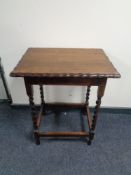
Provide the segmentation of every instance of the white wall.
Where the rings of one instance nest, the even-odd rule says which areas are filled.
[[[24,53],[28,47],[70,47],[103,48],[115,66],[122,75],[122,79],[112,79],[108,81],[106,92],[102,105],[105,106],[110,106],[131,107],[131,95],[130,90],[131,80],[130,76],[131,70],[131,18],[131,0],[56,0],[0,0],[0,55],[3,59],[3,63],[14,103],[27,103],[28,101],[25,92],[23,81],[21,78],[10,78],[9,74]],[[74,102],[83,101],[84,92],[85,92],[84,88],[78,87],[77,88],[71,87],[69,89],[65,88],[62,90],[50,87],[46,89],[46,100],[53,101],[76,101]],[[35,98],[39,98],[37,93]],[[93,100],[95,97],[93,94]],[[64,89],[66,92],[63,93]]]

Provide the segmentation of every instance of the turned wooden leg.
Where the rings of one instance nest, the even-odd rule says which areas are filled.
[[[44,96],[43,87],[44,86],[40,85],[40,92],[41,104],[42,104],[46,103],[44,101]]]
[[[34,133],[38,132],[37,119],[36,108],[35,107],[33,95],[33,84],[32,86],[29,82],[28,84],[28,79],[27,81],[25,77],[24,81],[25,79],[25,85],[27,94],[29,98],[29,102],[31,111],[32,121],[33,121],[34,135],[36,143],[36,144],[40,144],[39,137],[39,135]]]
[[[86,102],[85,102],[87,106],[89,106],[89,102],[90,90],[90,86],[88,86],[87,89],[86,98]]]
[[[94,131],[93,133],[92,128],[89,127],[89,132],[89,136],[88,145],[91,145],[91,140],[92,140],[94,136]],[[90,86],[87,87],[86,100],[86,106],[89,107],[89,103],[90,91]],[[88,121],[88,126],[89,126],[89,122]]]
[[[89,102],[90,90],[90,86],[88,86],[87,89],[86,93],[85,104],[83,110],[83,115],[84,115],[88,114],[86,112],[86,107],[89,106]]]
[[[85,104],[86,108],[90,107],[89,106],[89,102],[90,92],[90,86],[87,87],[86,99]],[[88,145],[92,144],[91,143],[92,138],[93,134],[91,128],[90,127],[89,120],[89,116],[87,116],[88,123],[89,129],[89,136]],[[87,115],[88,115],[88,114],[87,113]]]
[[[38,86],[40,87],[40,92],[41,104],[43,107],[43,112],[42,112],[44,115],[45,111],[45,107],[44,94],[43,85]]]
[[[95,134],[94,130],[95,131],[97,121],[98,117],[98,113],[100,108],[101,102],[101,98],[103,97],[106,85],[106,83],[107,79],[105,79],[98,87],[97,94],[96,107],[95,105],[94,113],[92,121],[92,125],[90,130],[89,133],[89,137],[88,144],[91,145],[91,141],[93,140]]]
[[[103,97],[98,96],[96,102],[96,106],[95,106],[93,118],[92,123],[92,128],[91,128],[94,132],[95,129],[98,116],[98,113],[100,108],[101,102],[101,98]]]

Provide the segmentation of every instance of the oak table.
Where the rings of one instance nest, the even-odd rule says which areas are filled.
[[[14,69],[10,74],[10,76],[15,77],[23,77],[24,79],[26,90],[29,100],[30,105],[34,131],[34,136],[36,144],[40,144],[40,137],[84,137],[88,138],[88,144],[90,145],[94,137],[96,124],[97,122],[98,114],[99,108],[100,110],[101,99],[104,94],[106,83],[108,78],[120,78],[120,75],[114,67],[102,49],[89,49],[83,48],[85,49],[73,48],[29,48],[23,56],[22,58]],[[41,120],[45,112],[46,105],[50,105],[44,102],[44,96],[43,85],[67,85],[86,86],[87,88],[86,99],[84,104],[60,104],[57,106],[62,106],[62,105],[70,107],[81,107],[86,114],[88,123],[89,131],[71,132],[45,132],[39,131]],[[98,86],[96,105],[94,109],[94,113],[95,114],[91,115],[89,107],[89,100],[90,90],[91,86]],[[41,105],[40,112],[36,114],[36,110],[33,98],[33,85],[39,85],[40,89]]]

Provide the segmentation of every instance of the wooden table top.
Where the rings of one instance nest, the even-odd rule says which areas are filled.
[[[121,76],[120,75],[109,60],[109,59],[106,55],[102,49],[89,49],[67,48],[29,48],[23,56],[22,58],[14,69],[10,74],[10,76],[17,77],[34,77],[32,76],[39,77],[83,77],[101,77],[114,78],[118,78]]]

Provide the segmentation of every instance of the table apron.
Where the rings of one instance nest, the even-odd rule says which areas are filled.
[[[67,85],[82,86],[98,86],[102,83],[106,81],[107,78],[87,78],[81,77],[83,78],[79,77],[24,77],[24,79],[26,82],[27,83],[33,85],[41,85],[39,84],[48,85]]]

